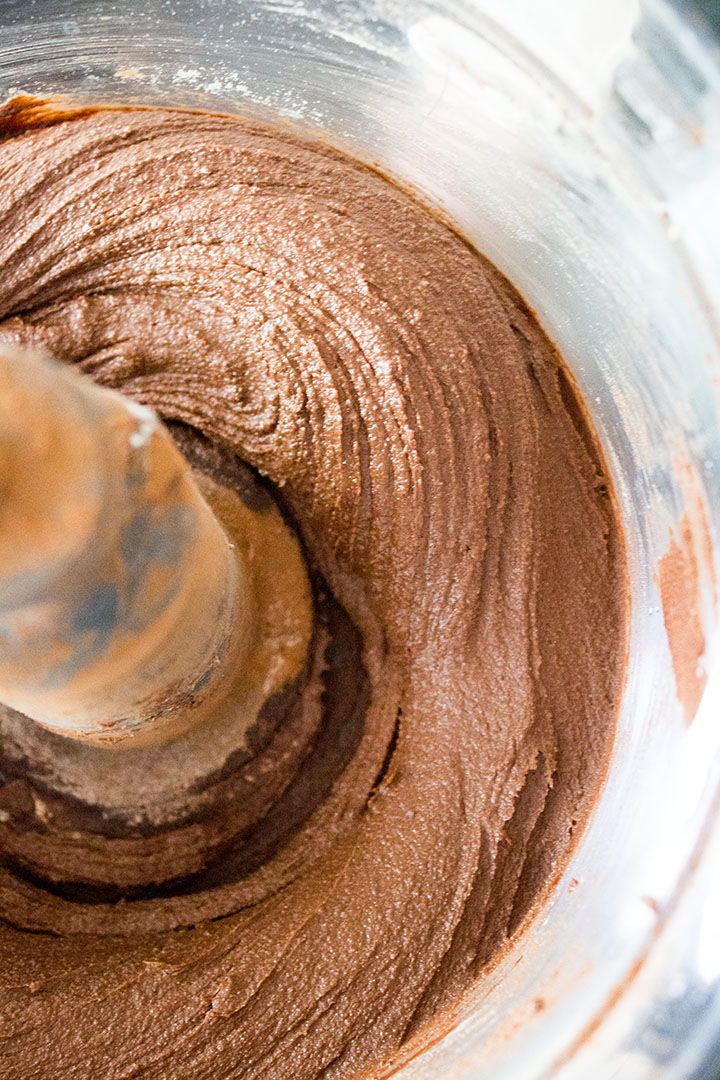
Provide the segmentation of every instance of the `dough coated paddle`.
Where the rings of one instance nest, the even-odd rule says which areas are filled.
[[[0,700],[47,726],[76,737],[113,741],[177,718],[209,696],[226,666],[241,664],[253,624],[246,566],[200,491],[189,466],[154,413],[38,353],[4,345],[0,349]]]

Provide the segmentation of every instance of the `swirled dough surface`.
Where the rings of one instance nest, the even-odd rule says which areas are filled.
[[[377,1076],[411,1036],[428,1034],[530,913],[565,863],[601,786],[620,694],[625,639],[624,558],[621,535],[601,453],[562,361],[519,294],[491,264],[411,198],[374,172],[323,145],[229,116],[163,110],[88,110],[64,116],[22,101],[4,112],[0,160],[0,337],[45,349],[154,408],[226,456],[236,454],[259,474],[298,530],[323,605],[332,604],[306,719],[297,723],[299,752],[267,759],[291,772],[248,822],[246,796],[226,800],[223,821],[242,820],[239,848],[223,862],[215,845],[202,874],[172,876],[172,861],[203,849],[212,814],[189,819],[162,845],[149,827],[104,838],[90,821],[78,827],[24,778],[22,761],[1,789],[0,996],[3,1080],[210,1080]],[[124,888],[162,857],[169,863],[151,886]],[[37,867],[44,845],[52,850],[45,877]]]

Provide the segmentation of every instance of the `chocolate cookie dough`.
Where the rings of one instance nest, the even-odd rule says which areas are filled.
[[[197,467],[239,491],[252,505],[276,504],[300,537],[314,589],[315,631],[303,674],[272,701],[248,744],[209,768],[202,791],[175,789],[150,750],[136,762],[167,796],[167,821],[149,804],[134,817],[122,803],[100,821],[82,790],[58,792],[52,764],[62,759],[61,738],[41,731],[36,752],[19,716],[3,710],[0,804],[0,999],[3,1080],[305,1080],[382,1074],[411,1036],[421,1045],[543,899],[565,864],[603,781],[621,689],[625,640],[624,550],[603,457],[563,362],[514,287],[457,234],[375,172],[324,145],[229,116],[166,110],[55,110],[26,99],[0,113],[0,339],[39,347],[159,411]],[[86,775],[110,777],[106,756],[143,752],[93,748]]]

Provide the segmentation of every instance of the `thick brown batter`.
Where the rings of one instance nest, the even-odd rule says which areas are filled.
[[[37,764],[13,756],[0,797],[3,833],[0,881],[0,1001],[3,1080],[201,1080],[377,1076],[404,1043],[469,988],[565,864],[602,781],[620,693],[624,647],[624,556],[604,463],[560,358],[511,284],[458,236],[381,177],[324,146],[230,117],[155,110],[87,112],[63,120],[29,109],[6,115],[0,154],[0,337],[45,348],[184,425],[176,430],[202,468],[260,499],[276,496],[301,535],[315,584],[317,626],[307,670],[235,770],[215,774],[213,791],[223,790],[222,830],[198,802],[175,831],[126,818],[104,831],[81,801],[44,798]],[[263,801],[247,795],[260,774],[290,771]],[[270,482],[259,488],[234,453]],[[254,776],[252,753],[268,755]],[[6,732],[22,721],[5,714]]]

